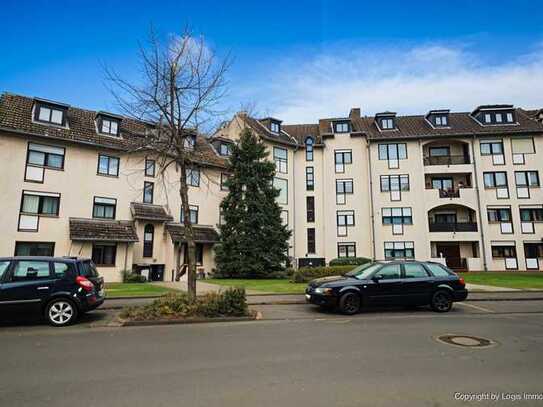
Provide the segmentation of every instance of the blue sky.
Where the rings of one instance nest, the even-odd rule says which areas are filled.
[[[527,107],[543,107],[543,17],[540,0],[494,1],[389,1],[385,2],[345,1],[172,1],[40,1],[28,2],[3,0],[0,12],[4,40],[0,44],[0,90],[53,99],[92,109],[116,110],[115,103],[104,83],[104,63],[127,77],[138,77],[138,43],[144,41],[151,23],[164,36],[181,31],[186,24],[205,36],[207,44],[220,55],[231,52],[235,59],[229,74],[230,92],[223,105],[230,113],[250,104],[257,114],[278,116],[288,122],[311,122],[320,117],[346,115],[352,106],[360,106],[367,115],[386,109],[406,113],[420,113],[432,108],[470,109],[477,104],[508,102]]]

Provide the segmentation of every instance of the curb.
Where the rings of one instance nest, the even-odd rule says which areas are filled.
[[[190,318],[186,319],[164,320],[155,320],[133,321],[124,320],[120,319],[117,326],[123,327],[148,326],[167,325],[190,324],[210,323],[225,322],[237,322],[252,321],[261,320],[263,317],[261,312],[256,312],[255,315],[246,317],[231,317],[209,318]]]

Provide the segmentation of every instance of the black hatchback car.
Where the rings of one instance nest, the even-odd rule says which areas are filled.
[[[446,267],[438,263],[413,261],[406,261],[376,262],[368,263],[357,267],[343,276],[335,276],[322,278],[311,281],[306,290],[306,301],[324,307],[338,307],[341,312],[351,315],[359,312],[362,307],[371,306],[417,306],[430,305],[435,312],[446,312],[450,310],[454,301],[462,301],[466,299],[468,294],[464,280]]]
[[[104,301],[104,280],[99,275],[92,261],[88,259],[72,258],[37,257],[31,256],[27,257],[0,257],[0,316],[3,320],[18,315],[41,314],[52,326],[63,326],[71,324],[77,320],[78,315],[94,309],[101,305]]]

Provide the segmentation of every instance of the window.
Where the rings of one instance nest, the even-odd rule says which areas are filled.
[[[352,162],[352,150],[335,150],[335,172],[338,173],[344,173],[345,171],[345,165],[351,164]]]
[[[103,175],[114,176],[118,176],[119,172],[119,158],[103,155],[99,155],[98,166],[98,174]]]
[[[507,183],[507,177],[506,172],[483,172],[484,180],[484,184],[485,188],[507,188],[508,184]]]
[[[306,190],[310,191],[314,190],[314,167],[306,167]]]
[[[51,242],[23,242],[17,241],[15,247],[15,256],[54,256],[54,251],[55,243]]]
[[[94,197],[93,216],[94,218],[115,219],[116,210],[116,206],[117,200],[113,198]]]
[[[56,194],[39,192],[23,191],[21,206],[21,213],[27,214],[42,215],[58,216],[59,212],[60,194]]]
[[[226,183],[227,183],[228,180],[230,176],[229,174],[221,172],[221,176],[220,187],[222,191],[226,191],[229,189]]]
[[[314,141],[312,137],[308,137],[305,141],[305,146],[306,148],[305,153],[306,157],[306,161],[313,161],[314,151]]]
[[[192,224],[198,224],[198,217],[199,207],[195,205],[189,205],[189,222]],[[184,215],[182,207],[181,210],[180,223],[184,223]]]
[[[273,150],[273,155],[277,173],[281,173],[285,174],[288,173],[287,150],[282,148],[274,147]]]
[[[399,264],[389,264],[391,265],[386,265],[384,266],[376,272],[374,276],[379,278],[382,280],[391,280],[400,279],[401,273],[401,265]]]
[[[338,179],[340,180],[336,180],[336,204],[341,205],[346,203],[346,195],[349,194],[353,194],[353,180],[351,179],[343,179],[345,180]]]
[[[491,114],[488,113],[484,115],[484,119],[485,123],[491,123],[492,119],[491,121]]]
[[[480,144],[481,155],[502,155],[504,151],[503,145],[503,141],[481,141]]]
[[[381,192],[398,191],[409,191],[410,188],[409,183],[409,175],[384,175],[380,177],[381,181]]]
[[[543,208],[520,208],[520,217],[522,222],[543,222]]]
[[[354,214],[354,210],[348,210],[344,211],[336,211],[337,225],[337,236],[348,236],[348,227],[355,226]]]
[[[50,278],[50,271],[49,262],[45,261],[17,261],[13,274],[13,281],[19,281],[39,279],[45,279]]]
[[[116,244],[94,244],[92,250],[92,259],[93,263],[99,266],[115,266],[116,252]]]
[[[198,168],[187,168],[186,173],[186,181],[187,185],[197,187],[201,186],[200,185],[200,169]]]
[[[489,223],[504,222],[510,222],[512,221],[511,210],[510,208],[488,208],[487,211],[487,216]]]
[[[1,280],[8,269],[10,264],[10,261],[0,261],[0,280]]]
[[[196,136],[194,135],[187,135],[183,140],[183,145],[184,149],[189,150],[194,150],[194,149],[196,142]]]
[[[430,147],[429,150],[429,155],[432,157],[441,157],[446,156],[444,157],[450,156],[450,147],[446,146],[442,147]]]
[[[35,113],[35,120],[40,122],[49,123],[62,126],[65,125],[65,109],[56,108],[52,106],[41,105],[37,105]]]
[[[495,258],[509,258],[516,257],[516,247],[514,246],[507,246],[503,245],[505,246],[491,246],[492,253],[492,257]]]
[[[356,257],[356,243],[352,242],[348,242],[350,243],[338,243],[338,258]]]
[[[219,154],[222,156],[230,156],[231,154],[231,146],[230,144],[225,142],[221,142],[219,148]]]
[[[143,198],[143,202],[146,203],[152,204],[153,202],[154,188],[154,183],[145,181],[144,183]]]
[[[538,187],[540,184],[539,180],[538,171],[516,171],[515,174],[516,187]]]
[[[312,197],[306,197],[306,214],[307,222],[314,222],[315,220],[315,198],[311,196]]]
[[[153,257],[153,252],[154,230],[154,226],[150,224],[146,224],[144,228],[144,234],[143,253],[143,257]]]
[[[426,266],[435,277],[445,277],[450,275],[441,265],[434,263],[425,263]]]
[[[506,113],[506,121],[509,123],[513,123],[514,119],[513,117],[513,113]]]
[[[273,186],[277,189],[279,190],[279,194],[276,199],[278,204],[282,204],[283,205],[288,204],[288,180],[276,177],[275,177],[273,181]]]
[[[399,160],[407,159],[407,148],[405,143],[401,143],[399,144],[379,144],[378,148],[379,150],[379,160],[388,160],[388,164],[389,168],[399,168]]]
[[[72,273],[73,271],[73,266],[69,264],[65,263],[58,262],[54,262],[53,265],[54,274],[56,278],[63,278],[67,275]]]
[[[281,210],[281,215],[282,225],[288,226],[289,222],[288,210]]]
[[[435,121],[434,123],[436,127],[443,127],[448,125],[448,120],[446,115],[441,115],[443,116],[435,116]]]
[[[29,143],[28,147],[27,160],[27,164],[55,169],[64,169],[64,161],[65,149],[63,148],[38,144],[33,143]]]
[[[503,121],[502,114],[500,113],[496,113],[495,115],[495,119],[496,123],[502,123]]]
[[[398,242],[385,242],[384,247],[385,259],[408,258],[415,258],[414,249],[414,242],[410,241],[403,242],[402,240]]]
[[[155,177],[156,164],[155,160],[145,158],[145,176],[150,177]]]
[[[336,122],[338,123],[334,123],[334,132],[337,133],[345,133],[349,132],[349,127],[350,127],[348,122]]]
[[[307,231],[307,253],[310,254],[314,254],[316,251],[315,228],[308,228]]]
[[[280,131],[280,124],[277,122],[272,121],[270,124],[270,128],[273,133],[279,133]]]
[[[405,278],[424,278],[428,277],[428,273],[427,272],[423,265],[418,263],[405,263],[404,266]]]
[[[389,224],[413,224],[412,215],[412,209],[407,207],[405,208],[382,208],[382,223],[386,225]]]
[[[99,121],[99,132],[103,134],[111,135],[116,136],[118,135],[118,129],[119,123],[117,120],[113,120],[108,118],[101,118]]]
[[[380,119],[380,126],[382,130],[387,130],[394,129],[394,119],[390,118],[382,118],[384,119]]]

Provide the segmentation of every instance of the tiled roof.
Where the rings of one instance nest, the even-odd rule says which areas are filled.
[[[219,237],[217,232],[212,226],[196,225],[192,225],[194,234],[195,242],[200,243],[213,243],[217,242]],[[185,242],[185,229],[184,225],[177,223],[170,223],[165,226],[170,235],[173,243]]]
[[[35,99],[23,96],[5,93],[0,96],[0,130],[9,131],[26,135],[56,139],[98,147],[129,151],[130,149],[141,145],[141,135],[153,128],[151,124],[129,118],[123,116],[120,126],[120,137],[108,136],[97,133],[95,122],[97,112],[73,107],[68,107],[67,114],[68,128],[37,123],[32,120],[32,110]],[[217,155],[205,137],[198,136],[194,151],[191,156],[194,162],[204,165],[224,167],[226,165],[225,160]]]
[[[76,218],[69,218],[70,239],[76,241],[91,241],[114,242],[137,242],[138,238],[136,232],[133,222],[129,221],[104,220]]]
[[[134,219],[146,220],[153,221],[172,221],[173,217],[167,213],[164,207],[160,205],[156,205],[143,203],[131,202],[131,212]]]
[[[320,136],[319,127],[317,124],[295,124],[291,125],[282,125],[283,130],[291,136],[295,138],[299,145],[305,145],[305,141],[308,136],[312,136],[317,144],[320,144],[322,141]]]
[[[277,143],[295,146],[297,145],[297,141],[291,137],[286,133],[282,130],[278,135],[272,132],[259,121],[245,114],[240,116],[251,130],[264,139]]]

